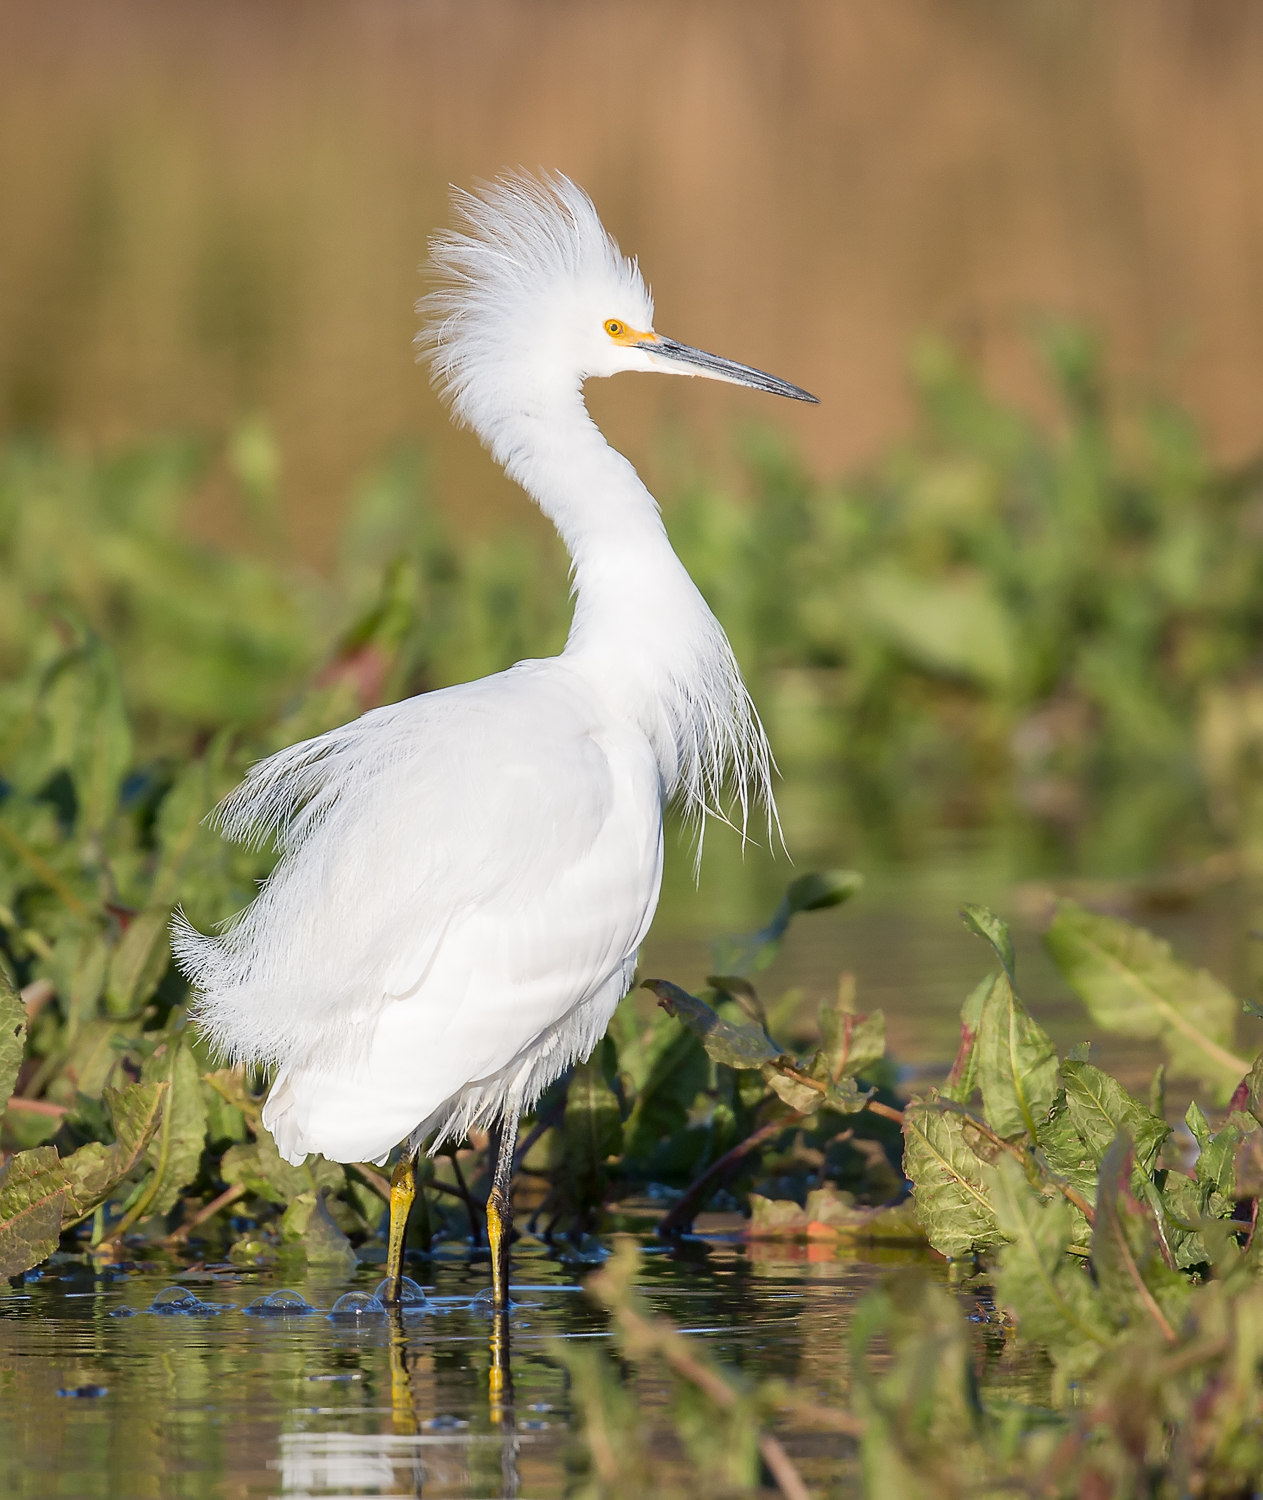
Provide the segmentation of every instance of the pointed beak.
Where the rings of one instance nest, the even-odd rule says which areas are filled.
[[[666,373],[704,377],[736,384],[795,400],[818,404],[818,398],[801,388],[754,368],[716,356],[660,335],[651,334],[638,339],[636,347],[650,354],[656,367]]]

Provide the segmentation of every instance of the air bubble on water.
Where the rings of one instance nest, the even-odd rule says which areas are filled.
[[[332,1321],[353,1323],[383,1317],[386,1312],[386,1307],[376,1295],[361,1291],[352,1291],[344,1294],[338,1298],[328,1316]]]
[[[399,1306],[404,1313],[421,1310],[425,1307],[427,1299],[421,1286],[409,1277],[399,1277]],[[388,1296],[391,1286],[390,1277],[380,1282],[373,1295],[385,1305],[388,1300]]]
[[[268,1295],[255,1299],[244,1310],[247,1314],[262,1317],[293,1316],[302,1316],[314,1312],[313,1308],[300,1293],[291,1289],[282,1289]]]
[[[154,1298],[149,1310],[163,1315],[187,1314],[200,1304],[196,1295],[185,1287],[171,1286],[159,1292]]]
[[[527,1405],[526,1409],[533,1412],[549,1412],[554,1409],[552,1404],[544,1402],[538,1402]]]
[[[185,1287],[172,1286],[164,1289],[156,1295],[148,1311],[165,1316],[213,1317],[229,1309],[234,1304],[214,1304],[202,1301]]]
[[[116,1318],[124,1318],[131,1317],[136,1315],[136,1309],[124,1305],[112,1310],[109,1315]]]

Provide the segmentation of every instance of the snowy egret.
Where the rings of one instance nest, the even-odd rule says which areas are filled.
[[[583,404],[584,379],[633,370],[704,376],[807,402],[816,398],[793,385],[654,333],[652,298],[635,262],[624,259],[585,193],[565,177],[514,174],[453,199],[462,228],[434,238],[430,265],[438,288],[419,305],[430,321],[418,340],[450,408],[553,521],[573,560],[574,617],[563,654],[384,707],[257,764],[219,811],[227,838],[277,841],[281,859],[253,903],[219,937],[204,936],[177,919],[175,953],[197,992],[196,1013],[211,1042],[230,1059],[275,1069],[262,1119],[286,1160],[298,1164],[313,1150],[339,1162],[380,1161],[404,1142],[392,1180],[387,1276],[397,1288],[418,1151],[499,1122],[499,1149],[487,1209],[495,1307],[507,1306],[512,1177],[519,1117],[563,1071],[592,1052],[628,986],[658,898],[663,856],[663,805],[672,799],[703,820],[729,790],[737,819],[761,801],[773,816],[769,748],[726,636],[671,547],[656,504],[629,462],[607,444]]]

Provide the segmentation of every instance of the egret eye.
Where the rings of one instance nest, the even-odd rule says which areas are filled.
[[[605,330],[610,337],[614,338],[618,338],[622,336],[626,333],[626,325],[619,320],[615,319],[609,319],[604,325]]]

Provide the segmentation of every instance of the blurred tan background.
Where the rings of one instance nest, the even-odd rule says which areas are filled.
[[[519,502],[466,436],[451,433],[410,352],[426,236],[446,219],[445,188],[519,163],[560,168],[588,187],[626,251],[638,254],[657,292],[659,329],[782,374],[820,393],[822,410],[797,410],[730,389],[625,379],[592,396],[606,429],[662,484],[669,451],[718,462],[736,420],[781,422],[820,474],[861,461],[910,425],[906,357],[920,330],[939,328],[965,341],[1008,392],[1039,401],[1023,330],[1039,309],[1080,316],[1106,334],[1112,368],[1138,392],[1159,385],[1194,410],[1221,457],[1241,456],[1258,440],[1263,379],[1263,8],[1250,0],[599,0],[393,0],[148,3],[144,0],[6,0],[0,7],[0,424],[97,444],[165,428],[219,431],[242,413],[266,413],[282,439],[285,504],[307,557],[327,561],[352,477],[400,436],[431,449],[437,498],[472,529],[492,524]],[[658,442],[674,426],[686,444]]]

